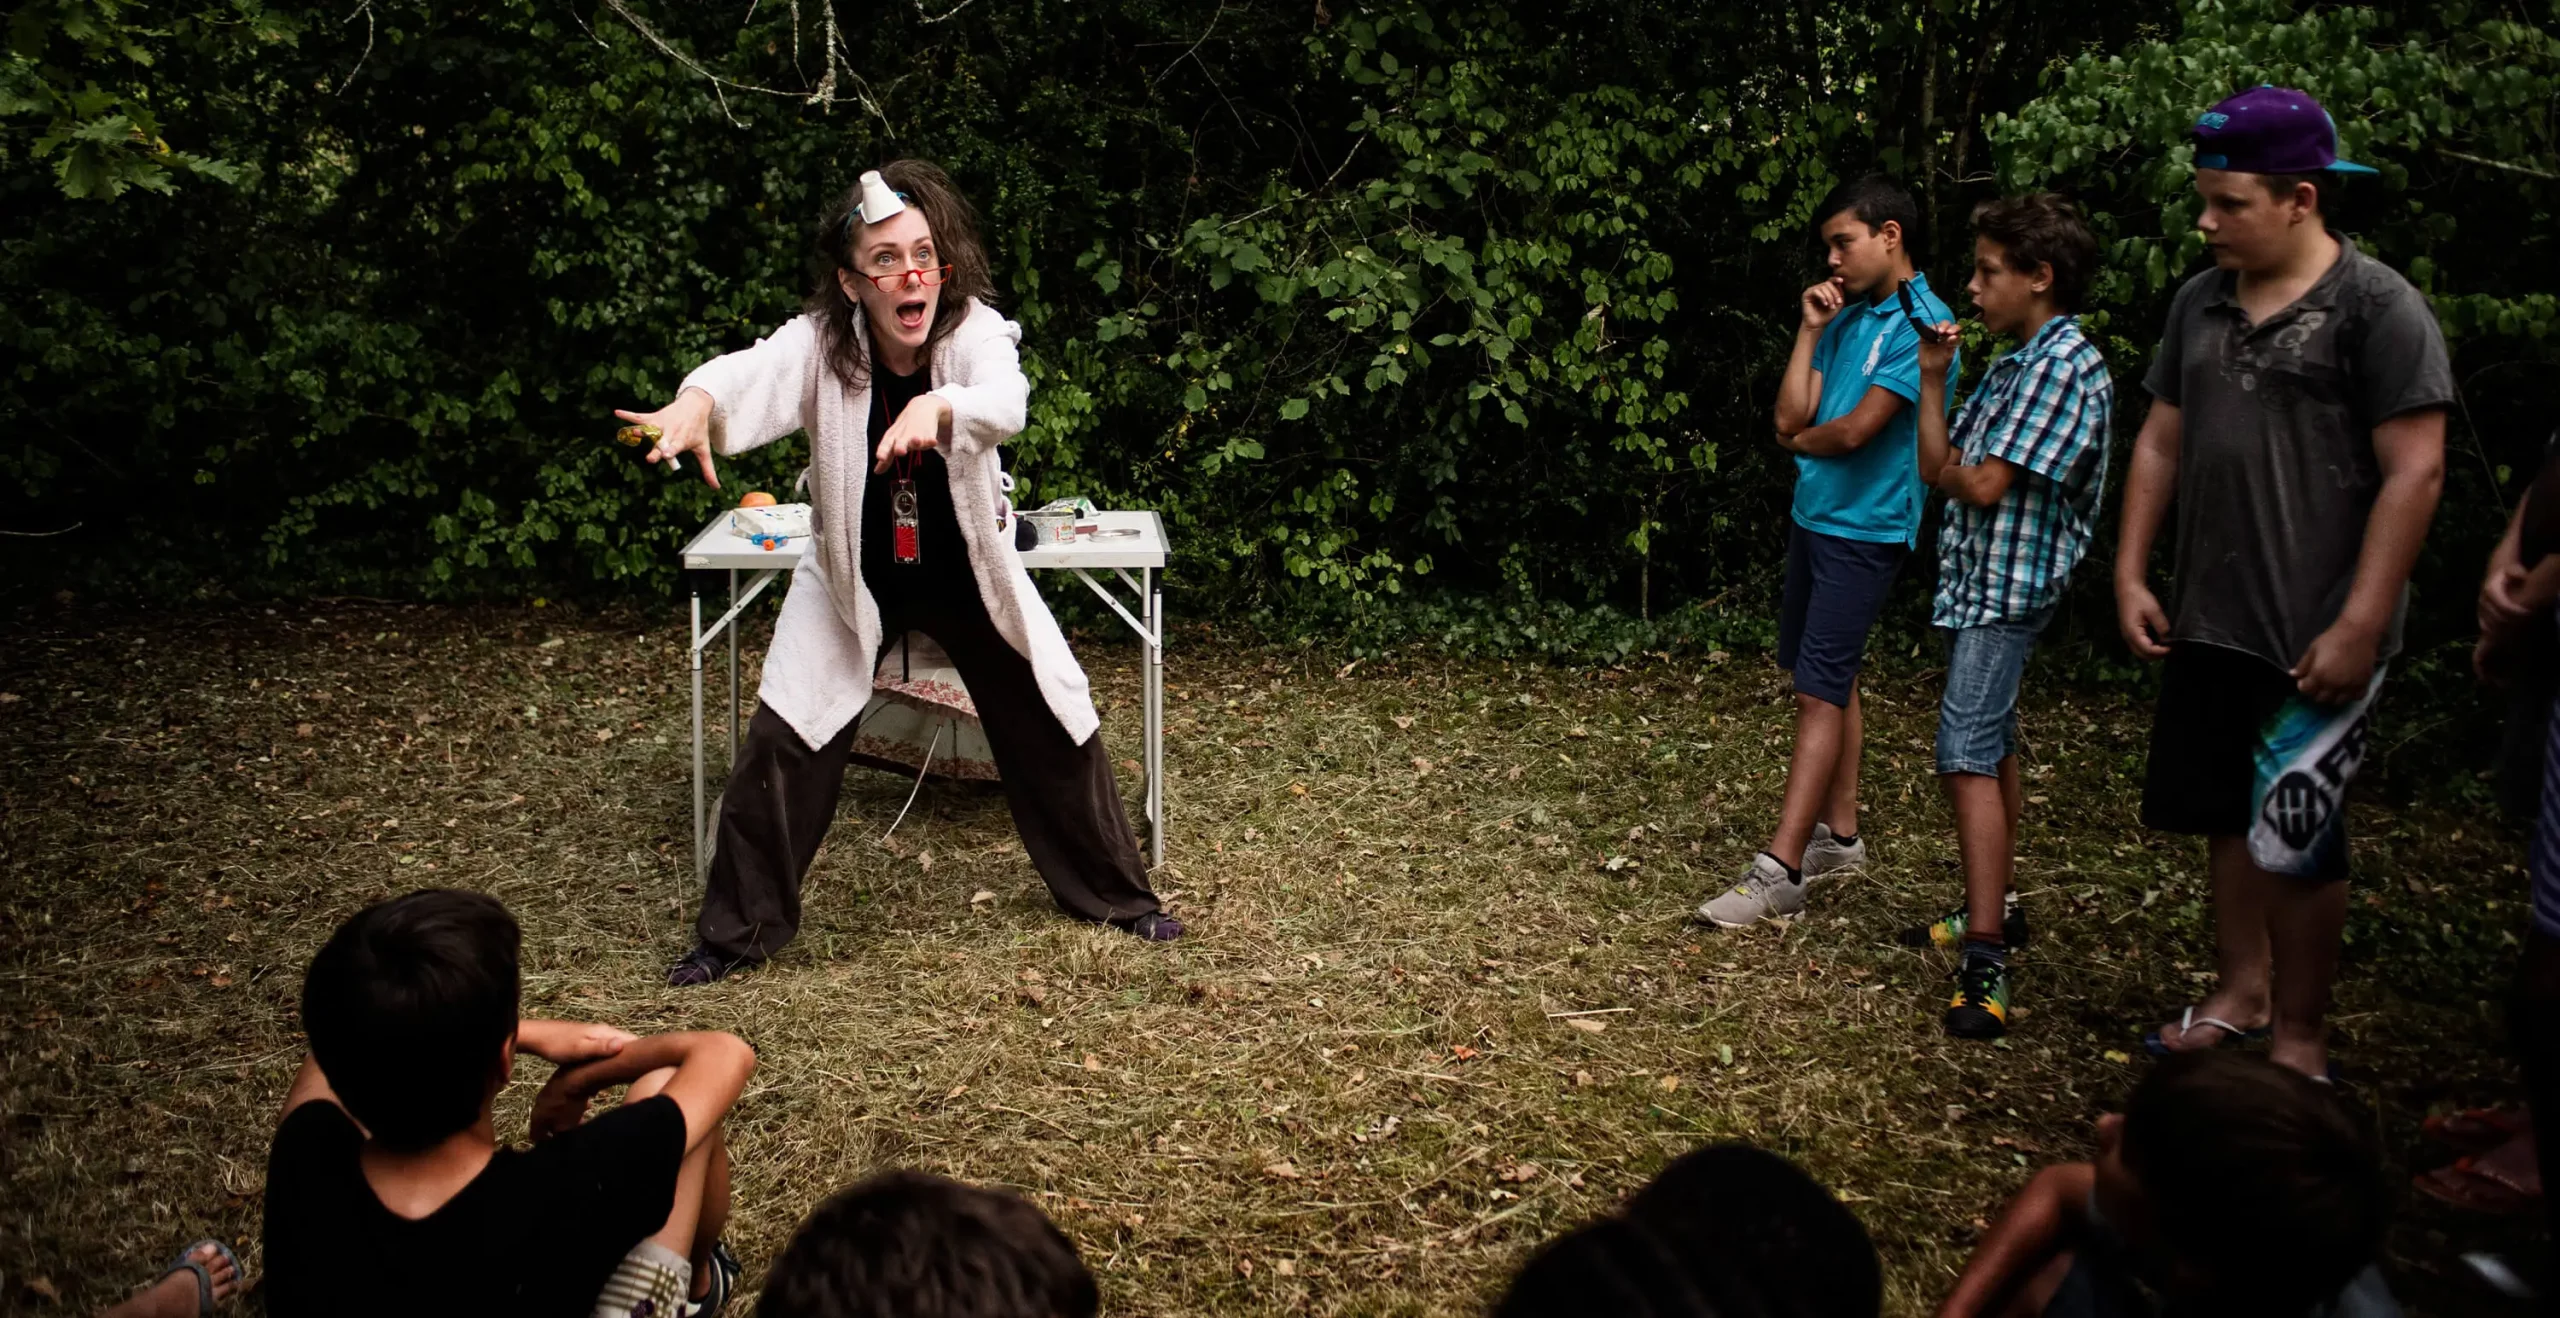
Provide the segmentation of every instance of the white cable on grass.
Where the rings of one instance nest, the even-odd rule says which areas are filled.
[[[945,728],[950,726],[950,720],[945,719],[938,723],[933,737],[929,742],[915,787],[896,818],[878,841],[885,842],[903,820],[920,791],[929,770],[934,751]]]

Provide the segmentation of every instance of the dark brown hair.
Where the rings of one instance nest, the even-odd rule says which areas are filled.
[[[986,250],[980,238],[975,210],[941,167],[921,159],[899,159],[879,168],[885,183],[921,213],[929,227],[937,255],[953,268],[945,283],[925,345],[927,355],[967,317],[971,299],[993,306],[995,298]],[[803,310],[821,325],[830,368],[845,388],[859,388],[867,381],[869,364],[855,320],[863,314],[857,300],[844,292],[837,272],[851,268],[862,195],[858,184],[840,197],[823,216],[813,246],[813,282]]]
[[[1999,243],[2006,255],[2006,263],[2013,272],[2031,275],[2039,264],[2049,264],[2053,273],[2052,298],[2065,313],[2079,311],[2098,262],[2098,245],[2079,206],[2051,191],[1985,201],[1973,209],[1972,222],[1976,235]]]
[[[2375,1144],[2338,1101],[2334,1091],[2260,1055],[2188,1052],[2160,1062],[2132,1092],[2123,1118],[2121,1154],[2148,1203],[2148,1215],[2169,1251],[2213,1297],[2213,1311],[2254,1314],[2302,1312],[2336,1294],[2378,1256],[2388,1222],[2388,1194]]]
[[[1097,1285],[1072,1244],[1038,1208],[1013,1193],[967,1185],[923,1172],[901,1170],[878,1174],[833,1196],[810,1214],[766,1274],[756,1313],[765,1318],[1094,1318],[1098,1305]]]
[[[474,891],[426,890],[371,905],[342,923],[311,961],[304,980],[302,1008],[310,1049],[342,1105],[383,1147],[403,1153],[423,1150],[479,1121],[501,1079],[501,1049],[518,1027],[521,937],[517,923],[496,899]]]

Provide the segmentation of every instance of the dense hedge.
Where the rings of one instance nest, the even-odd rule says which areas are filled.
[[[1034,380],[1033,425],[1012,450],[1031,491],[1161,507],[1179,530],[1184,604],[1303,628],[1392,618],[1478,644],[1623,649],[1673,627],[1766,598],[1790,472],[1764,436],[1796,291],[1813,273],[1804,212],[1841,173],[1878,166],[1915,180],[1936,221],[1923,244],[1950,292],[1965,269],[1964,209],[2003,186],[2064,185],[2100,210],[2117,262],[2098,316],[2129,385],[2173,279],[2192,266],[2179,130],[2202,104],[2262,76],[2312,87],[2387,176],[2358,201],[2359,228],[2440,297],[2469,399],[2449,516],[2424,581],[2449,631],[2498,509],[2493,469],[2518,466],[2549,424],[2553,56],[2548,8],[2315,9],[1969,0],[1874,6],[1651,3],[1230,5],[1174,0],[771,0],[749,6],[531,0],[183,0],[142,11],[104,0],[40,0],[17,11],[0,104],[0,406],[13,459],[0,526],[18,533],[82,524],[74,541],[7,540],[12,587],[87,580],[116,589],[473,596],[656,589],[712,494],[633,467],[607,442],[610,407],[659,402],[691,362],[743,344],[793,312],[811,217],[858,170],[896,153],[939,158],[978,199]],[[740,467],[778,487],[803,460],[790,442]]]

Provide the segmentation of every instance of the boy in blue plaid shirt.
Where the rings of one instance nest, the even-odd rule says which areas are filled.
[[[1905,939],[1959,948],[1958,987],[1943,1021],[1951,1036],[1992,1040],[2005,1032],[2010,998],[2006,954],[2029,934],[2011,890],[2015,836],[2023,798],[2016,752],[2016,703],[2023,666],[2091,539],[2104,483],[2112,396],[2108,367],[2072,314],[2097,263],[2097,245],[2077,206],[2051,193],[1986,202],[1974,212],[1975,263],[1968,289],[1986,329],[2023,345],[1992,364],[1949,428],[1944,406],[1957,326],[1943,323],[1921,338],[1918,461],[1920,479],[1947,497],[1932,623],[1948,630],[1951,644],[1936,747],[1937,767],[1956,818],[1966,882],[1966,905]]]

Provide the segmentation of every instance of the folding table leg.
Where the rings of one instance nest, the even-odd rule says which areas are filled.
[[[739,727],[740,673],[739,629],[736,614],[738,602],[738,571],[733,568],[728,570],[730,621],[727,628],[729,640],[728,707],[728,763],[734,767],[741,744]]]
[[[1148,634],[1143,707],[1145,729],[1146,807],[1149,823],[1152,864],[1162,866],[1165,855],[1165,793],[1163,750],[1163,649],[1166,636],[1166,622],[1162,594],[1156,587],[1154,569],[1142,569],[1142,583],[1147,595],[1144,604]]]

